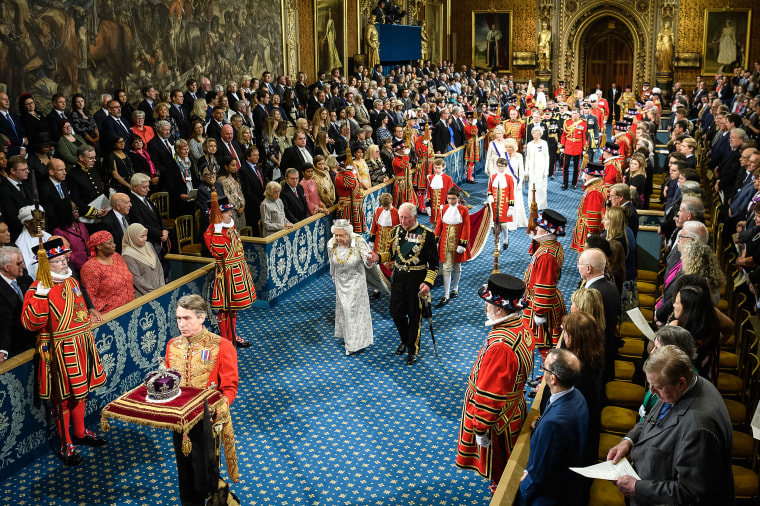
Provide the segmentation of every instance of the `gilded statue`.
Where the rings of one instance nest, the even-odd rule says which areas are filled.
[[[421,25],[421,51],[422,59],[425,60],[431,59],[428,52],[428,36],[426,24],[426,21],[423,21]]]
[[[542,21],[542,29],[539,33],[538,42],[538,49],[539,67],[541,71],[549,71],[551,62],[551,45],[552,33],[547,21]]]
[[[367,68],[371,69],[376,65],[380,63],[379,50],[379,35],[375,25],[375,16],[371,15],[369,18],[369,22],[365,28],[364,33],[365,47],[365,51],[367,55]]]
[[[665,20],[657,39],[656,47],[657,71],[663,73],[673,73],[673,68],[674,44],[673,42],[674,36],[670,20]]]

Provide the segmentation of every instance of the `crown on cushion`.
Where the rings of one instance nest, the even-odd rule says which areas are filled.
[[[181,379],[180,373],[173,369],[167,368],[162,361],[159,365],[158,370],[150,372],[146,375],[144,383],[147,390],[146,401],[153,403],[166,403],[178,397],[181,393],[180,385]]]

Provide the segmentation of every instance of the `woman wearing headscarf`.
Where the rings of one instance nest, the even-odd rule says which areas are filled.
[[[91,256],[82,267],[80,277],[83,285],[89,295],[95,309],[103,314],[120,307],[134,300],[133,277],[121,255],[116,252],[114,240],[112,234],[106,231],[100,231],[91,235],[87,245]]]
[[[132,223],[127,229],[123,239],[122,252],[123,259],[132,275],[135,297],[139,297],[165,285],[163,269],[151,244],[147,243],[148,229],[139,223]]]

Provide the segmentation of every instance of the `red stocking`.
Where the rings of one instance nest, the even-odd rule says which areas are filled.
[[[68,401],[63,401],[60,406],[61,411],[60,416],[58,423],[59,436],[64,444],[72,444],[69,428],[70,426],[70,419],[71,415]]]
[[[468,162],[468,164],[467,171],[468,169],[467,175],[467,179],[469,180],[473,180],[474,162]]]
[[[230,336],[232,340],[237,341],[241,341],[241,338],[237,335],[236,328],[236,322],[237,316],[236,311],[229,311],[230,327]]]
[[[80,401],[73,399],[68,399],[68,409],[71,414],[71,422],[73,422],[74,428],[74,436],[81,438],[85,436],[85,424],[84,420],[85,414],[85,405],[84,401]]]
[[[229,315],[227,311],[219,311],[217,318],[219,326],[220,332],[220,336],[230,341],[233,341],[235,335],[230,332],[230,326]]]

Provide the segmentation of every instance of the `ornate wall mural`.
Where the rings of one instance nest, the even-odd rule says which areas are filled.
[[[231,0],[90,0],[49,1],[3,0],[0,5],[0,84],[5,84],[12,98],[26,91],[32,93],[41,108],[49,107],[51,95],[59,91],[69,96],[76,91],[86,93],[90,106],[96,106],[99,92],[125,88],[132,100],[138,98],[140,86],[151,84],[162,90],[183,89],[186,78],[208,76],[215,84],[238,80],[245,74],[259,77],[265,69],[277,75],[285,70],[283,31],[283,1],[249,0],[242,2]],[[295,16],[287,22],[295,27]],[[293,0],[286,0],[292,8]]]

